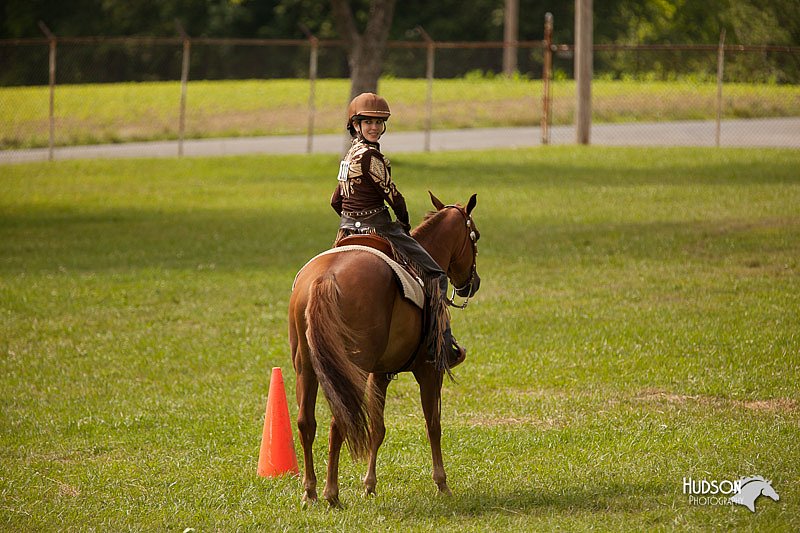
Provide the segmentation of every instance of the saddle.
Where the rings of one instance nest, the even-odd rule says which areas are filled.
[[[351,245],[358,245],[376,249],[380,251],[396,262],[403,264],[396,255],[393,248],[388,240],[376,234],[354,234],[340,239],[334,246],[339,247]],[[410,270],[407,265],[403,265],[413,276],[417,274]]]
[[[385,257],[381,257],[394,271],[397,281],[403,289],[405,297],[422,309],[425,301],[424,284],[418,273],[401,257],[395,251],[389,240],[376,234],[355,234],[340,239],[335,245],[333,251],[341,248],[345,250],[350,249],[371,249],[381,253]]]
[[[389,241],[376,235],[367,234],[363,235],[354,235],[343,238],[331,249],[321,253],[310,260],[298,273],[292,286],[293,290],[298,277],[305,267],[318,257],[336,253],[345,253],[355,250],[368,252],[383,260],[392,270],[405,298],[421,309],[425,309],[425,295],[423,282],[408,266],[395,259],[395,255]]]

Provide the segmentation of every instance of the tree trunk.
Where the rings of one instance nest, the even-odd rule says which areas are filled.
[[[382,72],[383,58],[393,17],[394,9],[396,0],[371,0],[368,21],[363,35],[358,32],[352,11],[347,0],[331,0],[334,21],[347,49],[348,63],[350,68],[351,88],[350,99],[363,92],[377,92],[379,78]]]

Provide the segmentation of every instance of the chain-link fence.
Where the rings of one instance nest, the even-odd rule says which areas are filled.
[[[308,149],[312,149],[311,135],[341,132],[349,90],[347,56],[339,41],[149,38],[55,38],[51,39],[0,41],[0,161],[21,150],[46,149],[50,158],[56,148],[78,145],[140,141],[172,141],[180,152],[184,139],[289,135],[309,136]],[[768,145],[775,131],[787,132],[778,145],[800,146],[800,47],[738,46],[635,46],[595,45],[592,94],[593,143],[608,133],[615,144],[679,144]],[[571,127],[576,105],[572,47],[535,41],[516,43],[518,64],[515,76],[501,76],[504,43],[420,42],[389,42],[380,89],[393,106],[392,131],[407,131],[520,126],[542,128],[535,136],[545,142],[575,142]],[[544,72],[548,49],[551,70]]]

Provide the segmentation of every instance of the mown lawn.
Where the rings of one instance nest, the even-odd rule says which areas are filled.
[[[343,456],[340,480],[345,510],[330,512],[324,503],[303,509],[298,478],[258,479],[256,465],[271,367],[283,367],[292,418],[296,421],[293,378],[286,337],[286,311],[293,274],[310,256],[330,245],[338,222],[328,204],[337,162],[334,156],[59,162],[5,166],[0,181],[0,526],[7,531],[100,530],[447,530],[739,530],[794,531],[800,527],[800,336],[800,152],[787,150],[653,149],[554,147],[523,150],[393,156],[394,174],[417,222],[428,208],[428,188],[446,202],[463,201],[477,191],[482,289],[467,309],[454,315],[454,331],[470,351],[443,393],[443,449],[453,498],[438,497],[430,477],[430,457],[414,379],[406,374],[390,386],[387,409],[388,434],[378,463],[378,497],[362,499],[360,481],[366,467]],[[781,500],[758,499],[755,514],[741,506],[692,504],[682,490],[684,479],[731,480],[758,474],[770,479]],[[317,474],[323,480],[329,415],[323,400],[318,405]]]
[[[176,82],[149,82],[109,84],[57,85],[54,98],[55,142],[56,146],[179,138],[180,84]],[[190,81],[187,92],[185,127],[186,138],[267,135],[306,134],[309,126],[309,81],[302,79],[280,80]],[[435,80],[432,90],[431,128],[436,129],[540,125],[542,110],[542,84],[540,80],[464,78]],[[692,120],[715,120],[717,85],[708,82],[670,81],[596,80],[593,85],[593,120],[598,123]],[[47,146],[49,141],[49,87],[0,87],[0,150]],[[723,118],[800,117],[800,89],[792,85],[726,83],[724,90]],[[423,130],[427,120],[427,85],[425,79],[382,79],[379,89],[392,105],[393,115],[390,125],[393,131]],[[319,79],[315,86],[315,133],[342,132],[349,91],[349,79]],[[574,121],[575,83],[569,80],[553,81],[551,123],[568,125]]]

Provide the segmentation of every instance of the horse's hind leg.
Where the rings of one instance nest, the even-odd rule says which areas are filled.
[[[329,440],[329,456],[325,488],[323,494],[324,497],[331,507],[336,508],[340,508],[338,476],[339,460],[341,448],[344,441],[344,434],[334,416],[331,421]]]
[[[377,481],[376,472],[376,463],[378,451],[384,439],[385,435],[384,413],[386,392],[390,381],[385,374],[370,374],[369,379],[370,383],[368,387],[368,397],[369,411],[375,415],[371,420],[370,437],[371,437],[367,472],[364,479],[365,493],[368,495],[375,494],[375,490]]]
[[[430,365],[425,365],[425,368],[413,372],[420,387],[420,394],[423,411],[425,417],[428,437],[431,447],[433,468],[432,477],[440,493],[447,495],[452,494],[447,484],[441,449],[441,390],[443,378],[443,372],[434,370]]]
[[[306,364],[295,359],[296,381],[296,395],[298,406],[298,428],[304,456],[304,489],[303,502],[317,502],[317,494],[316,489],[317,481],[314,468],[313,457],[313,444],[316,432],[315,406],[318,389],[318,381],[310,364]]]

